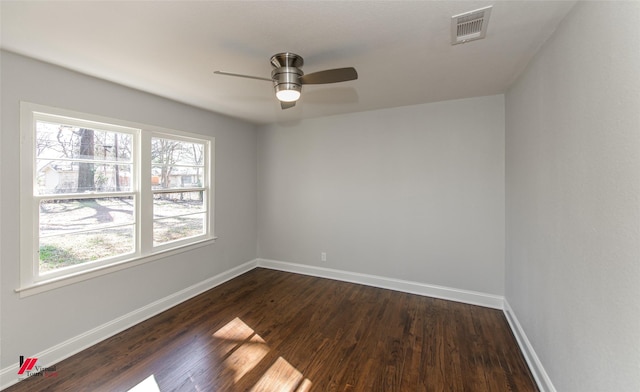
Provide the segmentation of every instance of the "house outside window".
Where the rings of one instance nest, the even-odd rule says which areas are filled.
[[[21,286],[21,290],[86,274],[132,263],[151,261],[162,253],[213,240],[213,158],[214,138],[51,108],[22,103],[21,196]]]

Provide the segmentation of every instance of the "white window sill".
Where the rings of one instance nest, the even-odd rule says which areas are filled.
[[[188,244],[168,250],[162,251],[149,255],[122,261],[112,264],[102,266],[87,270],[79,271],[75,273],[27,285],[22,286],[14,290],[22,298],[34,295],[76,283],[118,271],[168,257],[209,245],[214,243],[217,237],[206,239],[197,242]]]

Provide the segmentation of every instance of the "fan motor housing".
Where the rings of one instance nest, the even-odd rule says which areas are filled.
[[[280,91],[287,90],[293,90],[301,93],[302,84],[299,79],[305,74],[300,68],[304,63],[303,58],[296,54],[288,52],[284,52],[273,55],[270,60],[271,64],[274,68],[271,74],[276,94]]]
[[[303,76],[303,72],[299,69],[295,67],[281,67],[273,70],[272,73],[272,78],[276,92],[283,90],[295,90],[301,93],[301,86],[300,77]]]

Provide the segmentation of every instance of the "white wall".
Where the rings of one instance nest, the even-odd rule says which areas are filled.
[[[258,165],[258,255],[262,258],[369,274],[491,294],[503,295],[504,273],[504,97],[500,95],[306,120],[295,124],[262,126],[259,130]],[[327,262],[320,262],[320,252],[327,252]]]
[[[640,118],[640,2],[581,2],[575,7],[506,96],[506,212],[507,218],[506,297],[556,389],[563,392],[614,391],[640,391]]]
[[[1,355],[0,369],[17,364],[19,355],[34,355],[63,341],[236,266],[256,258],[256,128],[252,125],[39,62],[6,52],[1,52],[2,149],[0,155],[2,187],[0,256],[1,264]],[[19,169],[19,101],[25,101],[212,136],[216,137],[215,222],[218,241],[213,245],[47,292],[21,299],[12,291],[19,286]]]

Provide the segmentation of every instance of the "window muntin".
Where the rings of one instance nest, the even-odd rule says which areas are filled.
[[[211,187],[213,139],[180,132],[108,119],[22,103],[23,147],[21,165],[23,194],[32,196],[32,201],[23,203],[21,215],[21,289],[62,277],[69,276],[144,258],[166,251],[213,238],[212,196]],[[154,173],[167,180],[154,183]]]

